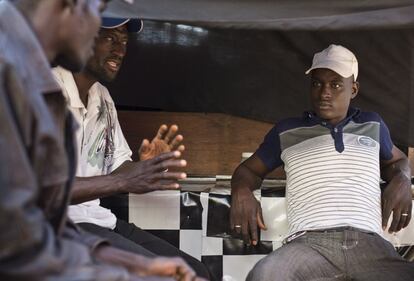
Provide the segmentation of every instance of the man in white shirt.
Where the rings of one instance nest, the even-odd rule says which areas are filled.
[[[383,280],[414,280],[414,265],[400,257],[392,245],[382,237],[382,231],[387,227],[391,212],[393,213],[389,232],[397,232],[408,225],[412,214],[411,173],[407,157],[393,144],[388,128],[380,116],[374,112],[364,112],[350,105],[359,92],[358,71],[358,62],[354,54],[345,47],[332,44],[327,48],[315,54],[311,68],[305,73],[310,75],[310,98],[312,109],[299,117],[280,120],[269,132],[256,152],[235,170],[232,179],[231,228],[242,235],[245,243],[257,245],[259,239],[258,228],[265,229],[260,203],[254,197],[252,191],[260,187],[264,177],[276,167],[283,166],[286,173],[286,204],[288,232],[284,245],[260,260],[250,272],[246,280],[253,281],[271,280],[275,281],[342,280],[376,281]],[[380,178],[387,182],[382,193],[380,186]]]
[[[156,136],[152,141],[144,140],[139,150],[140,162],[133,162],[131,158],[132,153],[123,135],[117,116],[115,105],[106,87],[97,81],[111,82],[116,76],[126,53],[128,38],[128,32],[139,32],[142,28],[142,21],[134,19],[123,19],[103,18],[103,23],[95,45],[93,57],[89,60],[84,70],[80,73],[74,74],[62,68],[55,68],[54,73],[66,96],[68,105],[80,127],[77,132],[76,136],[78,148],[78,166],[72,196],[72,205],[69,209],[69,217],[86,230],[109,239],[114,246],[148,256],[160,255],[165,256],[181,256],[200,276],[208,278],[208,272],[202,263],[163,240],[135,226],[117,218],[110,210],[100,206],[100,198],[120,193],[128,192],[140,194],[156,190],[179,189],[178,180],[186,177],[185,173],[164,171],[169,168],[182,167],[186,165],[186,161],[176,159],[185,148],[181,143],[183,139],[182,135],[177,135],[178,127],[173,124],[169,129],[165,124],[160,127]]]

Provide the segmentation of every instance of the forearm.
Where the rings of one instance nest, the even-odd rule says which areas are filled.
[[[381,173],[382,179],[386,181],[387,185],[383,191],[381,200],[382,210],[382,224],[384,231],[387,227],[389,219],[392,212],[392,222],[388,229],[388,233],[397,232],[408,225],[411,219],[412,205],[411,174],[408,160],[404,153],[403,153],[397,148],[393,146],[393,155],[392,159],[381,163]]]
[[[261,185],[263,180],[262,178],[251,171],[246,165],[242,164],[240,164],[235,171],[232,177],[231,184],[232,193],[237,192],[242,190],[246,190],[253,191],[260,188]]]
[[[135,163],[131,161],[125,161],[114,171],[108,175],[88,177],[77,177],[74,182],[72,190],[71,204],[77,204],[96,199],[124,192],[128,192],[128,187],[130,184],[127,178],[121,173],[128,169],[132,169],[131,167]]]
[[[77,204],[92,200],[116,194],[120,192],[121,188],[120,184],[120,180],[116,177],[112,175],[105,175],[107,176],[83,177],[77,177],[74,182],[72,190],[71,204]]]
[[[381,176],[384,181],[389,182],[394,179],[396,180],[411,181],[411,170],[409,164],[409,162],[407,158],[403,158],[393,163],[391,163],[382,167],[381,172]]]

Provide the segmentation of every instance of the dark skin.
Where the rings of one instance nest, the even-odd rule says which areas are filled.
[[[76,178],[71,203],[76,204],[119,193],[126,192],[140,194],[158,190],[172,190],[179,189],[178,180],[186,177],[186,173],[176,172],[163,172],[167,169],[181,168],[186,166],[186,161],[178,159],[186,148],[181,143],[183,139],[182,135],[178,134],[178,125],[173,125],[169,128],[165,125],[161,125],[155,137],[150,141],[144,139],[139,150],[139,156],[141,161],[137,162],[126,161],[111,174],[102,176]],[[86,105],[88,101],[89,90],[95,82],[100,81],[109,82],[116,78],[125,56],[128,40],[126,24],[114,29],[102,29],[95,43],[94,54],[89,60],[83,72],[74,74],[75,81],[77,85],[82,102]]]
[[[93,0],[40,0],[34,10],[29,1],[19,0],[14,3],[25,17],[36,35],[50,63],[57,62],[72,71],[77,71],[83,67],[92,53],[93,42],[101,24],[100,13],[105,9],[107,1]],[[97,247],[93,255],[95,259],[108,264],[120,266],[128,269],[131,274],[131,280],[165,281],[170,280],[199,280],[192,269],[180,258],[156,258],[152,259],[105,245]],[[167,167],[186,166],[184,160],[171,160],[181,156],[178,150],[162,156],[146,166],[145,170],[151,170],[153,175],[160,169]],[[172,178],[182,177],[181,173]],[[169,178],[171,174],[164,177]]]
[[[94,38],[98,31],[101,22],[100,14],[104,9],[107,1],[93,0],[39,0],[34,7],[32,1],[18,0],[14,3],[24,16],[38,39],[45,54],[50,63],[57,61],[72,71],[76,71],[82,68],[91,54]],[[121,266],[129,270],[132,275],[131,280],[165,281],[170,280],[199,280],[192,269],[180,259],[171,259],[159,258],[151,259],[112,247],[103,244],[92,253],[95,259],[108,264]],[[179,157],[176,151],[175,155],[163,156],[168,159],[172,157]],[[156,162],[153,166],[157,166],[160,161]],[[55,243],[58,243],[58,236]]]
[[[267,230],[262,215],[262,210],[260,204],[253,195],[253,190],[260,188],[263,180],[270,171],[257,155],[253,153],[251,157],[238,166],[233,175],[231,184],[232,188],[232,199],[230,217],[230,228],[242,235],[244,243],[256,245],[258,241],[258,229]],[[411,196],[411,175],[407,158],[395,145],[392,149],[392,159],[380,162],[381,176],[388,184],[382,195],[382,223],[385,231],[391,212],[393,212],[392,222],[388,230],[390,233],[398,231],[407,226],[411,218],[412,201]],[[311,87],[310,96],[313,109],[316,114],[330,124],[335,126],[346,117],[350,102],[358,94],[359,83],[353,81],[353,77],[345,78],[329,69],[314,69],[311,74]],[[234,227],[238,224],[242,227]],[[403,217],[402,214],[409,214]]]
[[[33,1],[17,0],[13,3],[27,19],[37,37],[46,56],[50,63],[58,61],[62,65],[71,70],[76,71],[80,70],[85,64],[92,53],[92,49],[94,41],[94,37],[98,31],[101,21],[100,14],[106,7],[108,1],[93,0],[89,1],[59,0],[60,1],[46,0],[38,1],[34,6]]]
[[[162,125],[152,142],[144,140],[139,152],[141,159],[146,161],[135,162],[127,161],[110,174],[102,176],[76,178],[72,191],[71,203],[75,204],[119,193],[128,192],[140,194],[156,190],[179,189],[178,180],[186,177],[186,173],[178,172],[164,172],[168,169],[183,168],[188,163],[180,158],[185,146],[181,145],[182,135],[176,135],[178,128],[175,124],[168,129],[167,125]],[[125,55],[128,38],[126,26],[124,25],[118,28],[109,30],[101,29],[100,33],[95,42],[94,54],[89,60],[84,70],[80,73],[73,74],[77,85],[82,102],[87,106],[89,90],[96,81],[111,81],[116,77]],[[132,280],[153,281],[181,280],[185,281],[204,280],[196,276],[194,271],[180,258],[148,258],[108,246],[101,246],[96,250],[95,255],[100,261],[125,267],[133,274]]]
[[[124,267],[135,276],[133,280],[140,280],[165,281],[169,280],[190,281],[203,281],[204,279],[197,277],[192,269],[180,258],[161,257],[149,258],[111,247],[104,246],[97,249],[96,253],[100,260]]]

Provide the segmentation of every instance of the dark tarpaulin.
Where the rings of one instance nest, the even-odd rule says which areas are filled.
[[[266,29],[295,30],[299,29],[310,30],[328,30],[382,27],[390,28],[397,27],[414,27],[414,0],[361,0],[355,1],[343,0],[221,0],[136,0],[132,6],[120,1],[111,1],[107,15],[137,16],[143,19],[187,23],[206,26]]]
[[[280,27],[268,29],[224,28],[235,24],[220,26],[225,20],[214,22],[226,13],[226,8],[217,14],[212,14],[208,25],[198,24],[188,22],[208,22],[199,18],[203,13],[192,9],[193,18],[184,18],[180,21],[178,17],[184,15],[184,6],[213,4],[208,10],[216,10],[224,3],[235,8],[234,1],[140,1],[136,1],[135,6],[127,12],[141,16],[154,19],[159,16],[158,21],[145,21],[143,32],[129,44],[127,57],[117,80],[109,87],[116,103],[122,108],[147,108],[171,111],[220,112],[266,121],[274,122],[285,117],[296,116],[309,107],[309,81],[303,72],[310,66],[313,54],[332,43],[341,44],[351,49],[359,59],[361,91],[353,104],[367,111],[375,111],[381,114],[389,127],[395,143],[405,146],[414,146],[414,12],[408,17],[389,19],[389,26],[380,18],[367,26],[356,27],[357,23],[346,26],[344,22],[351,22],[354,15],[362,12],[377,13],[398,9],[413,9],[412,1],[357,1],[361,6],[338,0],[338,7],[320,11],[315,8],[309,10],[309,15],[319,24],[336,11],[341,11],[346,20],[338,20],[339,30],[332,30],[332,26],[289,28]],[[307,2],[318,3],[319,8],[329,1],[255,1],[273,7],[270,3],[284,3],[284,18],[291,19],[306,15],[306,9],[299,11],[300,2],[309,9]],[[253,1],[239,1],[244,11],[246,5],[252,5]],[[124,12],[111,9],[112,13],[122,16]],[[230,14],[252,15],[235,10]],[[164,19],[174,19],[178,22],[165,22]],[[151,6],[155,10],[150,14]],[[323,20],[316,15],[323,15]],[[148,7],[139,9],[140,5]]]

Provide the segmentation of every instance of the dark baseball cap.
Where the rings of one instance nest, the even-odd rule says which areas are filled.
[[[127,29],[128,32],[133,33],[138,33],[142,30],[143,26],[143,24],[142,20],[134,18],[120,18],[106,17],[102,17],[102,21],[101,28],[110,29],[116,28],[123,25],[126,25]]]

